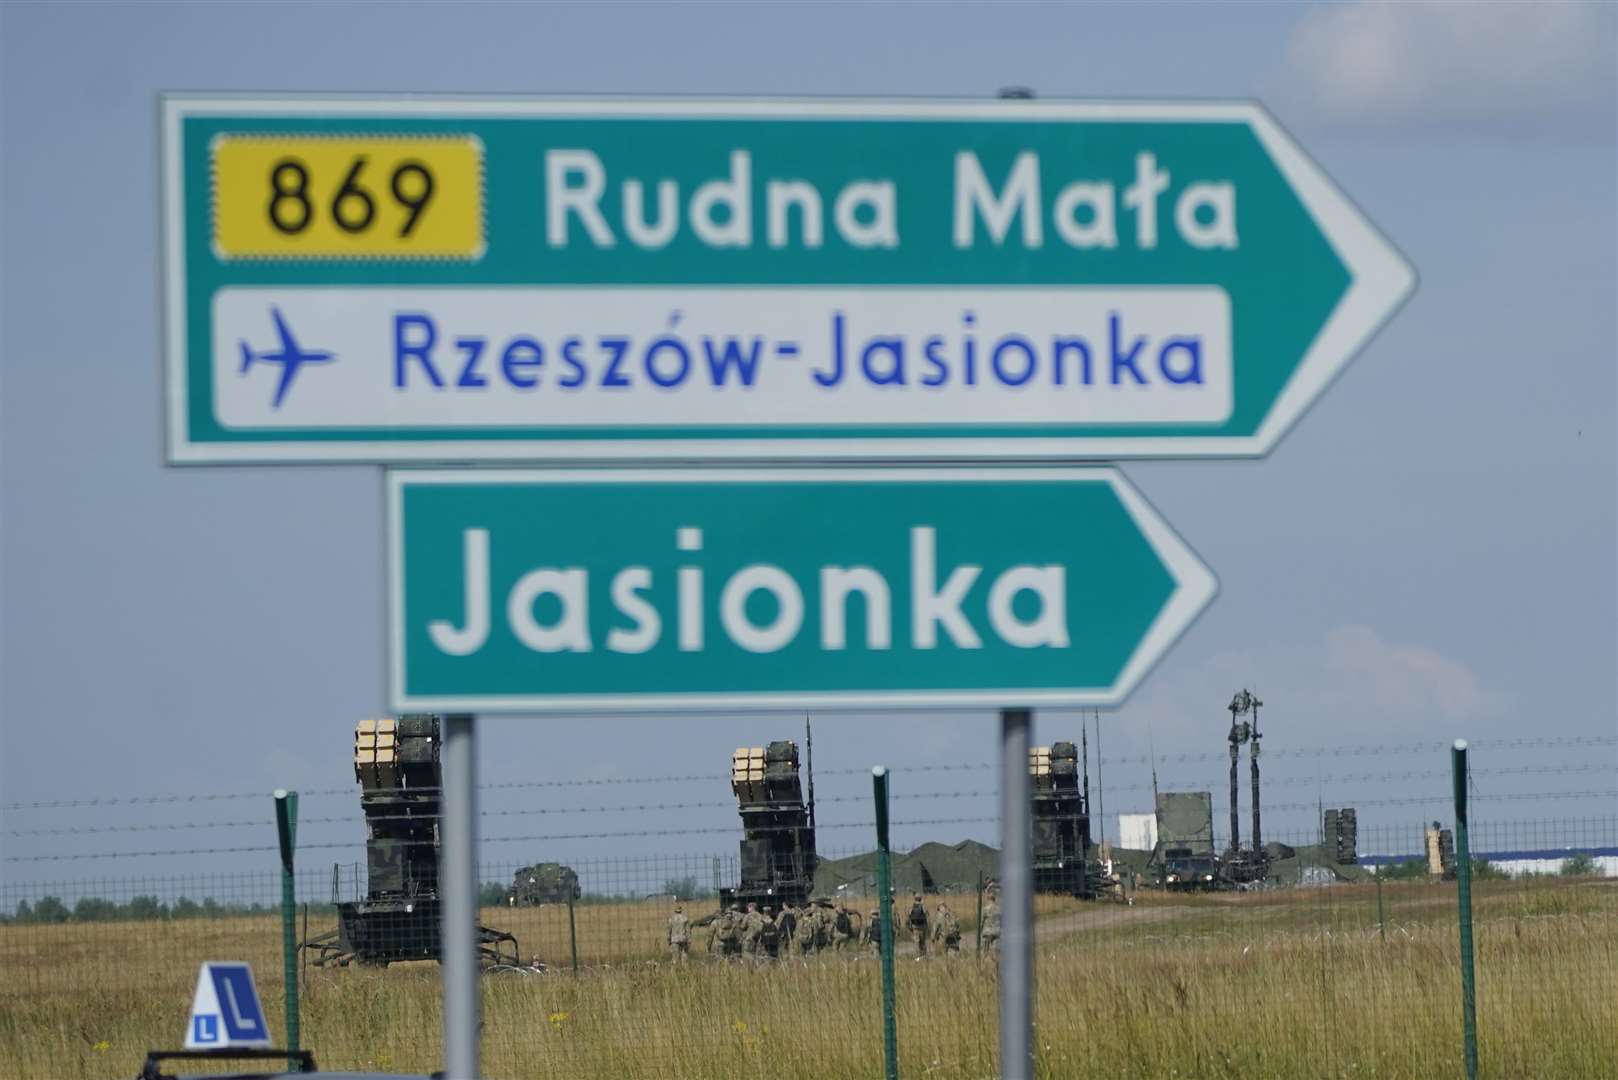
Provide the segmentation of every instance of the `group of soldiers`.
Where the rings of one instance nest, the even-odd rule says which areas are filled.
[[[759,960],[809,956],[824,951],[848,952],[864,948],[881,950],[881,912],[874,908],[865,916],[828,898],[820,897],[802,904],[787,902],[777,911],[769,906],[735,904],[706,921],[709,952],[725,960]],[[930,914],[920,893],[914,895],[904,922],[919,955],[926,956],[930,943],[948,953],[959,954],[962,935],[960,920],[942,899]],[[697,927],[678,904],[667,922],[667,942],[673,963],[687,963],[694,931]],[[1001,922],[995,886],[988,889],[980,933],[984,951],[997,961]]]

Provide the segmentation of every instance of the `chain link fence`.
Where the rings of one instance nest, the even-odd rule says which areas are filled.
[[[1111,759],[1090,792],[1092,845],[1078,888],[1041,893],[1036,902],[1036,1057],[1040,1076],[1433,1076],[1459,1074],[1463,1052],[1455,872],[1446,743],[1336,749],[1265,757],[1263,859],[1230,859],[1225,755]],[[722,776],[535,781],[482,790],[483,1066],[490,1077],[869,1076],[881,1070],[881,973],[867,937],[877,903],[868,770],[826,769],[817,774],[818,866],[807,894],[764,899],[756,916],[723,913],[748,854]],[[6,805],[0,888],[0,1074],[19,1077],[133,1077],[146,1051],[180,1042],[199,963],[243,959],[253,967],[275,1031],[282,1010],[281,878],[267,793],[167,795]],[[1618,1071],[1618,738],[1475,744],[1470,827],[1480,1055],[1483,1076],[1609,1076]],[[441,1066],[441,991],[435,901],[428,890],[378,903],[379,885],[404,879],[398,864],[368,853],[356,790],[303,792],[295,910],[303,1041],[325,1068],[429,1072]],[[992,762],[896,771],[897,1019],[902,1076],[977,1077],[998,1073],[993,944],[979,941],[995,875]],[[1156,795],[1207,795],[1190,827]],[[1252,843],[1245,798],[1237,822]],[[927,926],[911,926],[916,894]]]

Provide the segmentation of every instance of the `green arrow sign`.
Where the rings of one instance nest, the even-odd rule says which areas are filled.
[[[296,460],[766,461],[1054,459],[1265,454],[1413,288],[1412,270],[1258,105],[1184,104],[167,98],[164,110],[170,460],[181,462]]]
[[[398,711],[514,712],[926,706],[995,707],[1117,703],[1213,597],[1214,577],[1120,474],[1110,469],[848,471],[715,470],[690,480],[664,472],[393,471],[389,473],[391,707]]]

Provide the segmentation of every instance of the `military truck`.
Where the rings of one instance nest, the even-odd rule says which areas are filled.
[[[791,741],[774,741],[763,747],[742,747],[733,752],[731,764],[731,786],[736,797],[744,834],[740,844],[740,879],[736,888],[720,888],[721,907],[751,902],[779,908],[784,903],[803,904],[811,896],[815,871],[818,865],[811,805],[804,802],[797,745]]]
[[[1215,851],[1213,835],[1211,792],[1161,792],[1156,797],[1158,840],[1149,865],[1159,886],[1174,891],[1206,891],[1226,888],[1229,884]]]
[[[359,721],[354,736],[354,761],[367,835],[367,882],[365,899],[337,903],[339,929],[306,940],[302,947],[313,951],[316,964],[358,962],[369,965],[440,958],[439,823],[441,810],[440,717],[420,714]],[[509,934],[480,926],[480,947],[487,963],[518,963],[517,940]]]
[[[558,863],[548,862],[519,868],[514,874],[508,897],[509,906],[526,907],[569,902],[581,898],[578,874],[571,868]]]
[[[1058,742],[1046,747],[1034,747],[1028,755],[1032,794],[1033,864],[1035,890],[1040,892],[1059,893],[1088,898],[1096,896],[1103,885],[1101,864],[1090,859],[1091,836],[1086,777],[1081,787],[1081,772],[1078,749],[1073,742]]]

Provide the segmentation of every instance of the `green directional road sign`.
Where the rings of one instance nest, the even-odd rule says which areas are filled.
[[[666,471],[393,471],[389,473],[390,706],[397,711],[535,712],[752,708],[1110,704],[1120,701],[1214,595],[1212,574],[1114,469],[715,470],[684,478]]]
[[[167,97],[163,108],[169,454],[173,462],[288,461],[927,461],[1265,454],[1413,288],[1412,270],[1260,106],[1248,103],[874,102]]]

